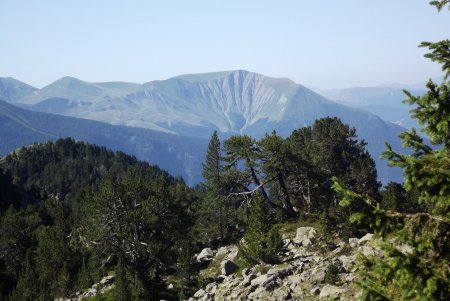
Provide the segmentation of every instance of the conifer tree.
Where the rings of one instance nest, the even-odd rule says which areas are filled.
[[[271,194],[276,193],[283,201],[283,210],[287,217],[294,217],[297,215],[292,205],[292,198],[289,180],[290,176],[294,173],[293,166],[294,168],[294,156],[291,145],[287,139],[283,139],[274,132],[271,135],[267,135],[257,143],[260,148],[260,158],[262,170],[266,179],[273,179],[271,185]]]
[[[154,298],[157,291],[152,290],[152,281],[157,281],[157,277],[172,259],[173,245],[183,231],[180,223],[183,219],[184,210],[180,208],[176,194],[169,185],[168,179],[164,177],[157,177],[150,180],[139,178],[136,169],[132,168],[121,178],[111,172],[102,181],[98,191],[89,193],[83,201],[82,208],[83,218],[79,230],[81,242],[93,253],[101,255],[102,264],[110,263],[116,256],[122,255],[124,265],[133,277],[133,288],[139,288],[140,293],[147,299]]]
[[[206,181],[205,184],[209,190],[216,192],[214,193],[219,193],[220,186],[221,182],[221,165],[220,160],[221,162],[220,147],[220,141],[218,136],[217,131],[214,131],[211,137],[208,147],[206,155],[205,162],[203,165],[203,172],[202,174]]]
[[[15,289],[10,297],[10,301],[31,301],[38,300],[39,294],[40,289],[38,285],[36,285],[36,280],[37,276],[38,276],[34,267],[34,263],[32,260],[32,255],[30,251],[26,254],[24,266],[20,274],[18,282]]]
[[[252,202],[251,212],[249,218],[246,230],[244,236],[244,240],[241,244],[240,249],[244,257],[251,263],[257,263],[266,262],[268,263],[276,261],[276,256],[281,247],[281,239],[277,228],[272,228],[271,219],[268,206],[262,199],[262,197],[258,194]]]
[[[89,272],[88,264],[86,262],[87,260],[85,256],[82,259],[81,266],[80,270],[78,274],[78,288],[81,289],[86,289],[90,287],[93,283],[91,276]]]
[[[439,87],[430,80],[427,85],[428,91],[424,96],[417,97],[406,91],[408,98],[405,102],[416,106],[411,112],[413,117],[419,121],[434,147],[427,145],[414,129],[401,134],[403,145],[412,149],[413,153],[409,155],[395,152],[389,145],[384,155],[392,166],[397,166],[403,169],[405,180],[405,189],[409,192],[416,190],[418,194],[416,203],[425,204],[427,209],[417,213],[407,213],[382,209],[376,201],[366,195],[362,195],[348,189],[335,178],[334,188],[341,195],[343,207],[356,203],[364,205],[359,212],[352,215],[351,221],[370,226],[375,234],[376,241],[383,252],[383,258],[361,256],[362,261],[359,284],[364,290],[363,300],[447,300],[450,295],[450,272],[449,268],[450,256],[450,95],[450,83],[445,80]],[[446,40],[436,43],[422,42],[421,47],[427,47],[432,51],[425,56],[442,64],[444,73],[450,74],[450,42]],[[449,1],[434,1],[430,4],[443,8]]]
[[[204,223],[203,227],[214,233],[217,233],[222,240],[225,236],[226,216],[226,209],[222,194],[222,171],[221,158],[220,141],[216,130],[214,131],[210,140],[207,151],[202,175],[205,179],[205,184],[207,191],[202,210],[205,216],[200,221]]]
[[[122,255],[120,255],[119,258],[115,271],[115,284],[114,297],[114,301],[127,301],[131,300],[131,295],[130,284]]]

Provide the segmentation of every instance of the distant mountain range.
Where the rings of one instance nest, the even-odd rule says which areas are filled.
[[[410,113],[411,107],[403,102],[407,97],[403,91],[405,88],[400,85],[392,86],[384,86],[367,87],[358,87],[342,89],[328,90],[323,90],[317,91],[326,97],[339,103],[353,107],[363,109],[379,116],[383,119],[394,123],[406,128],[412,128],[410,127],[420,128],[416,121],[410,117]],[[407,89],[414,95],[420,96],[426,93],[425,83],[420,89],[418,85],[411,86],[416,89]]]
[[[384,142],[388,141],[397,149],[401,148],[398,136],[404,129],[364,110],[347,106],[331,101],[311,90],[288,79],[270,77],[242,70],[234,71],[176,76],[166,80],[137,84],[120,82],[98,83],[90,83],[69,77],[65,77],[41,89],[35,89],[23,83],[24,90],[17,88],[4,90],[11,91],[0,95],[6,101],[30,110],[96,120],[112,124],[150,129],[159,133],[176,134],[179,139],[187,137],[209,138],[213,130],[219,130],[222,139],[234,134],[248,134],[258,138],[274,130],[282,136],[289,135],[293,129],[309,125],[318,118],[329,116],[336,116],[357,129],[359,136],[368,142],[368,149],[376,160],[380,179],[384,182],[391,180],[402,181],[401,171],[387,167],[386,163],[379,160],[380,153],[385,150]],[[123,134],[124,145],[129,141]],[[202,164],[198,163],[197,170],[201,169]],[[8,86],[3,79],[1,84]],[[15,87],[22,86],[16,82]],[[203,145],[205,140],[199,139]],[[90,139],[91,143],[99,143]]]

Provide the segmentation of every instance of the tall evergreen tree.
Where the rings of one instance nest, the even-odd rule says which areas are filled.
[[[123,263],[133,277],[134,286],[142,288],[143,298],[156,298],[158,292],[152,290],[153,283],[167,266],[167,264],[173,261],[173,244],[185,230],[185,225],[179,225],[183,220],[184,210],[180,208],[176,194],[165,177],[157,177],[153,179],[145,180],[137,176],[135,169],[131,169],[121,178],[111,172],[101,183],[98,191],[90,193],[83,202],[83,220],[79,229],[82,244],[88,246],[89,250],[102,256],[103,264],[110,262],[119,255],[123,255]]]
[[[114,297],[114,301],[127,301],[131,300],[131,295],[130,282],[128,278],[128,276],[123,257],[123,255],[118,255],[119,259],[115,270],[115,284]]]
[[[449,268],[450,256],[450,97],[450,82],[444,81],[439,87],[431,81],[427,84],[428,92],[423,96],[417,97],[406,91],[408,98],[405,102],[416,106],[411,112],[413,117],[417,119],[435,147],[428,146],[414,129],[401,134],[403,145],[412,149],[412,154],[398,154],[388,144],[388,149],[384,154],[390,165],[402,168],[404,173],[406,191],[418,191],[417,203],[426,205],[428,210],[415,213],[408,213],[381,209],[374,199],[350,190],[335,179],[334,188],[342,197],[341,205],[347,206],[354,202],[365,206],[351,217],[351,221],[370,226],[375,233],[376,240],[383,252],[383,258],[371,257],[362,257],[362,263],[359,283],[364,290],[363,300],[447,300],[450,295],[450,272]],[[421,46],[427,47],[432,51],[426,56],[442,64],[444,73],[450,74],[450,44],[447,40],[436,43],[422,43]],[[432,4],[441,9],[449,1],[433,1]]]
[[[11,295],[10,298],[11,301],[29,301],[42,300],[39,292],[43,289],[37,285],[36,279],[38,275],[35,269],[35,265],[32,261],[32,256],[31,252],[28,252],[25,258],[24,266],[20,274],[19,280],[15,289]]]
[[[213,191],[214,193],[219,194],[220,190],[221,180],[221,158],[220,141],[218,136],[217,131],[214,131],[211,137],[207,150],[205,161],[203,165],[203,172],[202,174],[206,181],[205,184],[209,190]]]
[[[312,131],[311,127],[304,127],[293,131],[287,139],[287,141],[293,153],[293,162],[292,173],[290,176],[290,186],[293,187],[292,192],[296,198],[295,205],[303,210],[303,212],[310,213],[313,208],[313,201],[317,203],[320,198],[317,188],[320,180],[318,167],[313,164],[312,157],[314,155],[312,149]]]
[[[278,195],[282,201],[284,212],[288,217],[293,217],[297,215],[293,207],[292,202],[292,198],[289,180],[290,175],[294,172],[293,169],[294,156],[291,145],[287,139],[283,139],[274,132],[270,135],[267,135],[257,142],[260,149],[260,158],[262,171],[266,179],[271,179],[271,195],[274,194]]]
[[[216,130],[214,131],[209,142],[202,174],[205,180],[206,191],[206,195],[202,209],[204,216],[200,218],[200,222],[203,222],[203,227],[206,229],[210,229],[212,235],[217,234],[222,240],[225,236],[225,228],[227,223],[226,218],[227,220],[226,208],[223,196],[222,177],[221,150],[220,141]]]
[[[262,262],[270,263],[276,261],[276,256],[280,249],[282,241],[277,228],[272,228],[270,209],[261,196],[259,192],[254,199],[253,202],[245,233],[243,242],[241,242],[240,249],[245,259],[251,263],[264,263]]]

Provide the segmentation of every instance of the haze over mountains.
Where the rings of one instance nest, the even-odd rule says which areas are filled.
[[[95,121],[57,115],[25,110],[4,102],[0,100],[0,157],[20,147],[29,145],[35,142],[45,142],[59,138],[68,137],[106,147],[113,150],[119,150],[135,156],[140,159],[156,164],[176,176],[181,175],[189,185],[196,185],[201,178],[201,168],[208,140],[198,138],[178,136],[140,128],[112,125]]]
[[[379,116],[383,119],[394,123],[406,128],[414,127],[419,128],[419,126],[415,120],[410,117],[409,110],[412,108],[408,105],[403,103],[402,101],[407,98],[403,90],[405,88],[414,95],[421,96],[426,93],[424,84],[421,88],[417,85],[412,86],[414,89],[403,87],[400,84],[395,86],[355,87],[351,88],[332,90],[323,90],[318,92],[326,97],[342,104],[366,110]]]
[[[16,81],[12,86],[4,79],[0,81],[2,85],[11,87],[2,91],[0,97],[15,105],[32,110],[106,122],[112,124],[138,127],[183,136],[209,138],[213,130],[218,130],[223,138],[235,134],[247,134],[258,138],[275,130],[282,136],[289,135],[293,129],[309,125],[318,118],[329,116],[336,116],[357,129],[360,138],[364,138],[368,143],[368,148],[377,163],[380,179],[384,182],[391,180],[401,181],[401,173],[397,170],[386,167],[386,163],[379,160],[380,153],[385,150],[384,142],[389,141],[396,149],[400,148],[398,136],[404,129],[364,110],[353,108],[331,101],[307,88],[288,79],[270,77],[242,70],[234,71],[187,75],[183,75],[164,80],[138,84],[120,82],[98,83],[90,83],[69,77],[65,77],[41,89],[36,89]],[[386,99],[382,106],[390,106],[390,100]]]

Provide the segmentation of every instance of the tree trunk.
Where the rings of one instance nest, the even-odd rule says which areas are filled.
[[[249,167],[251,172],[251,173],[254,183],[258,186],[262,185],[261,186],[260,190],[261,190],[263,197],[266,203],[270,205],[272,208],[276,208],[279,207],[275,205],[270,199],[264,187],[259,180],[253,167]],[[247,158],[247,163],[250,163],[250,158]]]
[[[295,217],[297,214],[295,210],[293,208],[292,204],[290,200],[290,195],[284,180],[283,176],[281,172],[280,171],[277,175],[277,178],[279,182],[281,189],[282,189],[285,196],[284,204],[283,209],[288,217]]]

